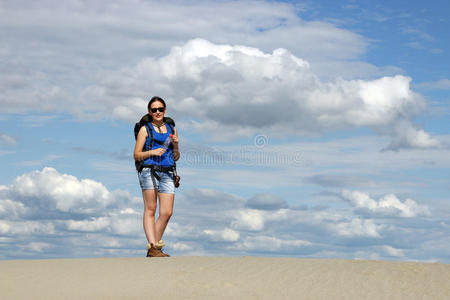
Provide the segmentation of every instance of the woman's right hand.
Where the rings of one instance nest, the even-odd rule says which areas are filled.
[[[151,156],[162,156],[166,151],[166,149],[162,148],[156,148],[158,149],[154,149],[149,151]]]

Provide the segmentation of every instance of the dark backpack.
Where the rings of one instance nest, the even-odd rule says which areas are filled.
[[[139,122],[135,124],[134,131],[135,141],[137,138],[138,133],[142,126],[144,126],[147,124],[151,123],[153,119],[151,115],[147,114],[143,116]],[[164,117],[163,121],[168,124],[173,135],[173,128],[175,127],[175,123],[173,119],[169,117]]]
[[[150,123],[151,123],[153,119],[151,115],[147,114],[143,116],[139,122],[135,124],[134,131],[135,141],[137,138],[137,136],[141,127],[145,126]],[[169,117],[164,117],[163,121],[168,124],[169,129],[172,134],[174,134],[174,131],[175,123],[173,119]],[[150,142],[148,146],[148,149],[145,149],[145,144],[143,150],[147,150],[151,149],[153,142],[155,141],[153,137],[153,132],[152,130],[148,130],[148,133],[150,137]],[[142,161],[136,161],[135,159],[135,166],[137,171],[141,173],[143,166],[144,168],[144,162]]]

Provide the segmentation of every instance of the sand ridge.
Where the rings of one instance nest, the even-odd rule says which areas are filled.
[[[368,299],[450,299],[450,264],[426,263],[328,259],[278,258],[248,257],[172,257],[170,258],[109,258],[0,261],[0,299],[148,299],[154,297],[165,299]]]

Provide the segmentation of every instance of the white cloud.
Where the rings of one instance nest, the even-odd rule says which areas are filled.
[[[10,219],[16,219],[20,217],[22,217],[26,214],[28,210],[23,203],[15,201],[8,199],[0,199],[0,217],[7,217]]]
[[[198,121],[191,123],[191,127],[224,139],[255,134],[261,131],[300,135],[317,134],[332,130],[368,127],[379,133],[390,135],[393,139],[388,149],[411,148],[432,148],[440,146],[439,142],[421,129],[415,128],[411,120],[425,109],[425,101],[421,95],[413,92],[410,88],[410,78],[400,75],[372,80],[346,80],[340,79],[333,82],[322,82],[309,66],[308,62],[281,48],[275,50],[271,53],[265,53],[259,49],[239,45],[233,46],[225,44],[219,45],[203,39],[194,39],[181,46],[173,47],[168,55],[160,58],[150,57],[141,61],[137,66],[120,70],[105,76],[98,87],[86,91],[86,98],[101,98],[110,99],[112,110],[120,113],[116,117],[135,116],[145,112],[145,102],[135,96],[128,99],[121,96],[127,94],[133,95],[137,91],[147,90],[152,93],[167,95],[166,99],[169,103],[168,112],[178,118],[194,118]],[[132,117],[126,121],[135,121],[136,117]],[[125,84],[122,78],[129,78]],[[117,90],[121,91],[118,98]],[[235,112],[239,106],[239,113]]]
[[[418,129],[413,126],[410,122],[404,120],[396,122],[391,131],[391,143],[383,150],[397,150],[401,148],[414,148],[419,149],[440,148],[444,147],[439,140],[432,137],[426,132],[422,129]]]
[[[387,245],[383,246],[382,247],[382,248],[388,255],[396,257],[404,257],[405,255],[403,250],[401,249],[397,249],[391,246]]]
[[[328,209],[295,209],[289,206],[276,210],[249,209],[245,205],[245,199],[236,195],[210,189],[193,189],[179,192],[175,206],[175,213],[167,228],[164,239],[170,252],[179,255],[214,255],[265,254],[269,255],[291,253],[320,257],[321,253],[335,253],[339,243],[339,256],[353,257],[361,244],[342,247],[341,243],[346,242],[351,238],[367,240],[376,249],[380,250],[380,257],[395,258],[405,258],[401,249],[414,248],[420,253],[419,242],[427,230],[422,228],[419,233],[413,224],[408,225],[404,219],[397,219],[395,224],[391,223],[392,219],[374,219],[381,214],[374,213],[373,219],[362,219],[355,217],[351,209],[334,210]],[[92,213],[87,213],[89,209],[61,212],[48,209],[48,203],[40,198],[52,195],[48,187],[42,186],[36,178],[44,176],[47,172],[60,179],[55,184],[65,181],[83,183],[74,176],[60,174],[55,169],[45,170],[23,174],[11,186],[0,186],[0,207],[1,211],[0,232],[0,256],[4,258],[13,257],[95,256],[145,255],[145,238],[142,228],[142,203],[126,192],[108,191],[113,196],[115,205],[111,207],[98,206],[97,202],[87,202],[92,208]],[[21,187],[42,188],[46,193],[32,195],[36,203],[30,204],[30,196],[18,192],[19,182]],[[395,238],[395,245],[388,242]],[[372,207],[371,201],[364,206]],[[406,205],[412,207],[411,203],[404,201]],[[290,199],[294,202],[300,199]],[[444,228],[445,222],[439,228]],[[398,239],[399,231],[402,237]]]
[[[356,218],[350,221],[340,222],[336,224],[330,225],[330,230],[334,231],[342,236],[355,237],[368,237],[377,238],[381,237],[379,231],[385,226],[381,225],[377,225],[374,220],[370,219],[367,220]]]
[[[380,260],[381,258],[380,254],[375,252],[369,251],[356,251],[353,255],[353,259],[358,260]]]
[[[126,208],[124,209],[119,212],[120,214],[131,215],[140,215],[140,212],[139,212],[132,208]]]
[[[10,222],[0,221],[0,233],[3,235],[5,235],[10,231],[11,227],[9,223]]]
[[[189,222],[185,224],[180,224],[179,219],[177,220],[172,220],[172,218],[168,225],[165,232],[165,236],[167,236],[175,239],[184,238],[189,238],[187,237],[194,238],[201,235],[198,233],[202,230],[197,226],[193,224],[195,222]],[[200,212],[196,211],[200,214],[202,213]]]
[[[4,42],[0,54],[3,62],[0,71],[0,86],[3,90],[0,107],[2,111],[11,112],[46,111],[68,111],[79,116],[95,118],[105,117],[102,107],[109,105],[102,97],[84,99],[81,89],[94,84],[95,77],[103,77],[104,71],[129,65],[145,55],[160,56],[171,47],[196,37],[202,37],[219,43],[230,42],[257,46],[267,51],[279,47],[284,47],[302,56],[314,58],[318,61],[329,60],[352,60],[364,53],[367,43],[362,36],[324,22],[310,22],[300,19],[295,6],[286,3],[245,1],[191,1],[184,3],[177,1],[132,1],[111,2],[106,1],[92,2],[66,1],[56,4],[51,1],[43,1],[38,4],[17,5],[9,2],[3,4],[0,13],[0,29]],[[114,110],[118,116],[130,118],[130,111],[122,107]],[[149,88],[140,91],[139,96],[148,95]],[[131,88],[134,83],[133,78],[127,78]],[[90,111],[83,106],[87,104],[96,111]],[[159,86],[163,90],[167,87],[163,83]],[[217,17],[217,11],[221,11],[221,16]],[[121,94],[117,88],[115,95]],[[96,95],[101,95],[101,88]]]
[[[49,249],[53,248],[53,245],[52,245],[48,243],[37,242],[33,242],[28,245],[23,246],[22,248],[25,250],[32,250],[30,251],[41,253]]]
[[[237,215],[235,220],[230,224],[234,228],[242,230],[260,231],[263,229],[264,225],[264,217],[262,212],[258,210],[246,209],[247,210],[243,210],[237,211]]]
[[[19,236],[40,235],[51,235],[55,233],[55,225],[52,223],[47,221],[41,222],[43,221],[12,221],[0,220],[0,233],[3,235],[10,236],[21,235]]]
[[[133,236],[141,232],[141,216],[137,210],[142,200],[133,196],[127,191],[116,190],[111,192],[107,190],[105,186],[99,182],[89,179],[80,180],[74,176],[60,173],[52,168],[45,168],[41,171],[33,171],[17,177],[11,186],[0,186],[0,216],[6,220],[0,223],[0,231],[6,235],[21,234],[25,237],[37,233],[47,236],[55,234],[57,230],[77,232],[86,232]],[[30,219],[38,219],[43,221],[27,221]]]
[[[46,167],[41,171],[34,171],[17,177],[9,191],[16,197],[20,198],[23,203],[31,207],[39,207],[39,209],[44,209],[57,210],[63,212],[69,212],[92,213],[106,207],[114,204],[114,197],[106,188],[103,184],[90,179],[86,179],[80,180],[71,175],[61,174],[54,169]]]
[[[139,235],[142,231],[142,221],[141,216],[133,215],[120,215],[112,214],[110,222],[111,232],[115,234],[126,236],[135,236]]]
[[[408,121],[423,110],[424,100],[409,89],[409,78],[401,76],[389,77],[368,81],[359,80],[349,81],[321,82],[320,77],[335,78],[350,73],[365,77],[359,72],[365,68],[369,74],[392,74],[392,70],[387,72],[357,60],[366,50],[367,42],[362,36],[329,23],[301,20],[295,5],[283,3],[243,1],[235,2],[221,2],[201,1],[182,3],[175,1],[132,1],[98,4],[69,1],[55,5],[49,1],[35,5],[19,6],[9,3],[3,6],[1,24],[10,29],[2,32],[7,42],[1,54],[7,62],[0,75],[5,91],[0,99],[2,109],[8,112],[45,111],[67,111],[79,117],[96,119],[114,117],[134,122],[145,110],[145,99],[157,93],[170,100],[169,111],[177,117],[195,118],[200,121],[191,125],[222,139],[250,135],[261,129],[274,133],[281,128],[292,128],[294,134],[316,134],[331,130],[365,126],[388,134],[401,116]],[[400,143],[391,143],[392,150],[403,147],[435,147],[440,144],[421,129],[411,125],[406,139],[398,130]],[[234,107],[240,107],[240,113],[236,115]],[[216,11],[221,11],[221,17],[217,17]],[[170,53],[164,56],[170,47]]]
[[[248,237],[238,243],[237,243],[236,247],[241,250],[247,251],[268,252],[277,252],[281,251],[284,252],[288,252],[300,248],[313,245],[311,242],[302,240],[289,240],[268,236],[258,236],[254,237]]]
[[[172,244],[171,243],[170,247],[175,250],[178,251],[184,252],[186,251],[190,251],[194,249],[190,246],[184,243],[178,242],[176,242]]]
[[[236,231],[229,228],[226,228],[222,230],[210,230],[208,229],[203,231],[204,234],[214,240],[219,240],[231,242],[234,242],[238,240],[240,236],[239,232]]]
[[[47,47],[47,54],[58,54],[59,47],[69,45],[73,48],[70,54],[77,54],[76,50],[84,49],[84,53],[112,55],[101,50],[106,46],[111,46],[111,53],[130,59],[122,53],[126,48],[135,54],[142,53],[141,47],[156,52],[195,36],[203,37],[219,42],[233,40],[239,43],[245,42],[270,49],[277,45],[296,50],[304,56],[340,59],[354,59],[364,52],[367,42],[358,34],[337,27],[331,23],[301,20],[296,6],[287,3],[259,1],[191,1],[187,2],[169,1],[124,1],[112,3],[105,1],[100,1],[95,3],[71,1],[60,2],[56,5],[51,1],[42,1],[37,5],[31,4],[18,6],[12,3],[4,3],[3,8],[2,23],[16,30],[11,32],[5,32],[5,36],[13,44],[19,38],[29,37],[33,51],[43,47]],[[33,32],[29,33],[19,29],[33,27]],[[49,29],[48,23],[55,25]],[[3,53],[9,53],[9,47]],[[74,34],[66,35],[70,31]],[[219,17],[217,11],[221,12]]]
[[[83,220],[79,221],[75,220],[71,220],[67,221],[67,226],[68,230],[75,231],[96,232],[103,230],[110,226],[110,219],[106,217],[98,217],[100,218],[96,218],[89,220]]]
[[[395,194],[388,194],[382,197],[378,201],[373,199],[366,193],[358,191],[352,191],[344,190],[341,194],[343,198],[349,201],[355,208],[363,210],[375,215],[396,216],[406,218],[411,218],[419,216],[429,216],[430,212],[427,206],[422,206],[418,204],[413,200],[409,198],[402,202]]]
[[[8,214],[8,218],[12,219],[14,215],[26,217],[26,213],[32,216],[38,216],[45,219],[47,214],[52,217],[53,211],[74,214],[87,214],[87,219],[74,219],[63,221],[65,225],[64,229],[68,231],[74,231],[115,234],[122,235],[135,235],[141,231],[141,218],[135,209],[126,206],[136,204],[136,199],[127,191],[116,191],[110,192],[100,183],[90,179],[79,180],[74,176],[62,174],[51,168],[45,168],[41,171],[34,171],[17,177],[7,193],[17,201],[5,200],[0,200],[0,215]],[[61,224],[57,219],[65,215],[53,215],[48,226],[53,226],[53,222]],[[7,228],[8,232],[19,229]],[[39,230],[40,223],[36,223],[38,227],[33,230]]]

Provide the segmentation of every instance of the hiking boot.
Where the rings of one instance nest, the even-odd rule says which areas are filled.
[[[147,257],[166,257],[167,255],[162,252],[161,249],[157,249],[154,244],[148,244],[147,247],[148,251],[147,253]]]
[[[165,243],[161,240],[153,246],[155,247],[153,248],[157,248],[155,249],[160,250],[164,258],[165,257],[170,257],[170,255],[163,252],[162,249],[165,245]]]
[[[160,250],[163,255],[163,257],[170,257],[170,255],[166,253],[163,252],[161,248]]]

